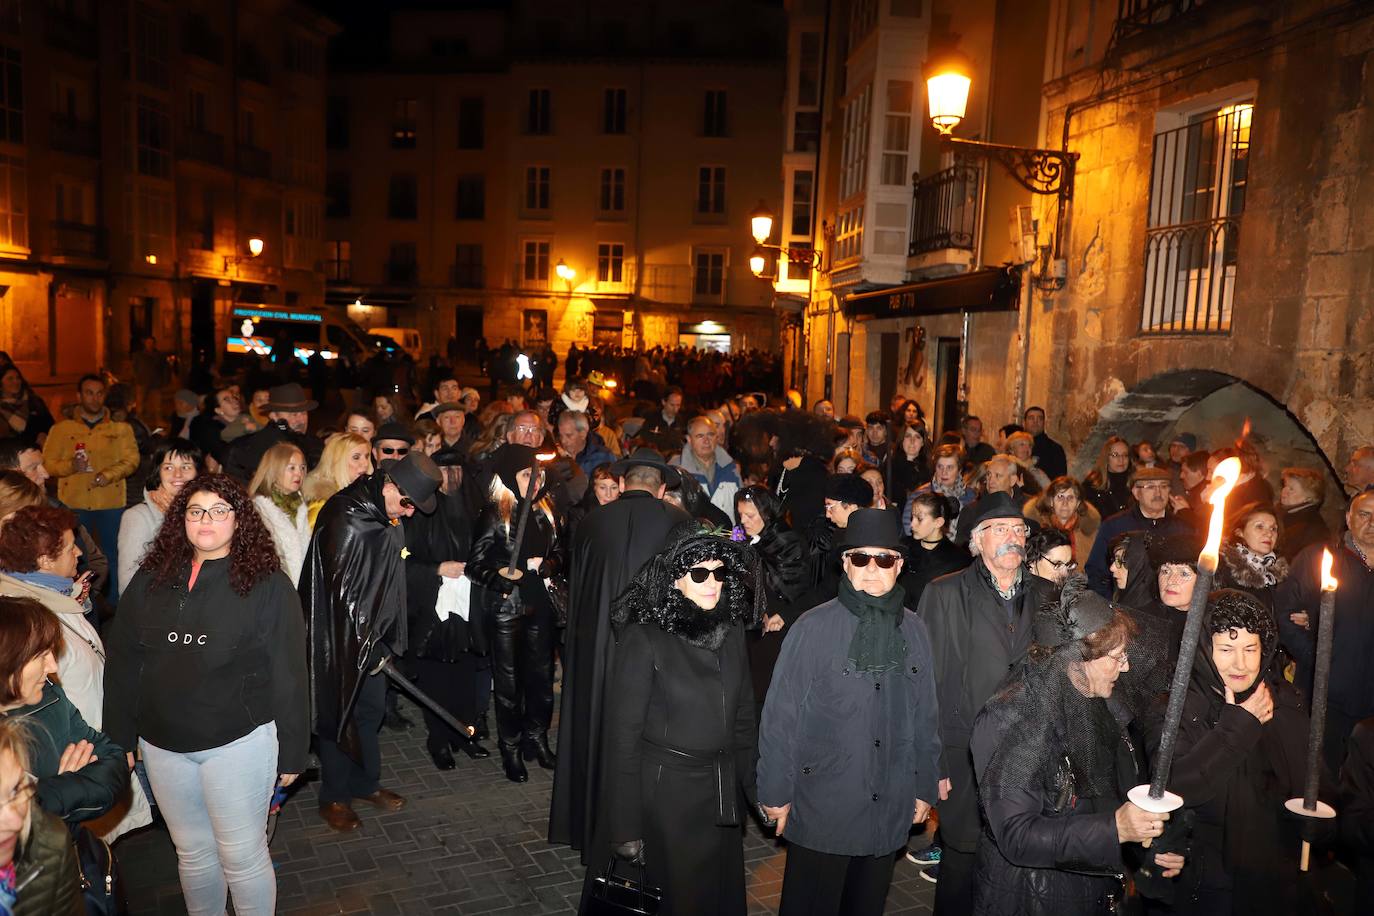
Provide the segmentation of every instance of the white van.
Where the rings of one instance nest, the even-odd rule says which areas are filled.
[[[391,327],[373,327],[368,329],[369,334],[386,337],[392,340],[414,360],[420,363],[423,346],[420,332],[413,328]]]
[[[246,304],[234,306],[231,311],[229,332],[225,342],[225,353],[230,356],[268,356],[274,364],[293,357],[305,363],[318,352],[326,360],[343,359],[355,366],[360,365],[375,351],[365,332],[349,318],[329,310]]]

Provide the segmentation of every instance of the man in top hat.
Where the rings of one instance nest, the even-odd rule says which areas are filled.
[[[881,916],[897,858],[913,823],[924,822],[939,790],[940,735],[934,661],[926,625],[906,606],[904,590],[897,582],[903,563],[898,526],[892,512],[860,508],[849,515],[842,534],[843,572],[837,597],[806,612],[794,624],[782,647],[763,710],[759,737],[758,794],[765,816],[776,821],[777,833],[789,841],[779,915]]]
[[[251,480],[263,455],[274,445],[288,440],[301,449],[311,469],[319,462],[324,444],[318,437],[308,435],[309,413],[318,407],[318,403],[307,398],[300,384],[291,383],[270,388],[270,398],[265,408],[269,422],[261,430],[234,440],[224,452],[224,472],[244,482]]]
[[[972,911],[974,855],[980,832],[977,794],[969,742],[976,716],[1009,672],[1021,663],[1031,643],[1034,609],[1026,598],[1025,544],[1030,529],[1022,514],[1022,505],[1005,492],[990,493],[963,510],[959,515],[960,528],[968,533],[973,562],[967,569],[935,579],[924,589],[917,613],[929,628],[938,688],[943,748],[939,805],[941,849],[934,911],[941,916],[959,916]]]
[[[609,621],[610,605],[645,563],[652,558],[674,524],[690,519],[683,510],[662,501],[670,470],[659,453],[643,447],[612,465],[622,494],[617,500],[592,510],[579,525],[570,549],[569,606],[565,642],[556,767],[550,818],[550,841],[582,850],[585,865],[599,798],[601,774],[597,771],[605,688],[613,668],[615,645]]]
[[[351,805],[356,798],[390,811],[404,807],[405,799],[379,785],[380,757],[378,734],[385,711],[385,679],[378,667],[387,657],[404,653],[407,643],[406,611],[405,534],[400,521],[416,512],[433,513],[443,476],[433,461],[418,450],[353,482],[329,499],[319,513],[298,588],[308,624],[308,660],[321,772],[320,815],[331,828],[342,832],[357,829],[361,824]]]

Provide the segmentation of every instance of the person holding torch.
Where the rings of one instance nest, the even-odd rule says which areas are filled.
[[[513,782],[526,782],[529,775],[523,760],[536,760],[544,769],[554,769],[557,760],[547,741],[553,710],[553,651],[557,612],[546,581],[563,573],[563,533],[544,484],[541,461],[553,459],[526,445],[507,443],[494,452],[489,499],[479,518],[465,573],[484,590],[484,603],[493,625],[492,653],[494,694],[499,748],[506,777]]]
[[[1330,665],[1323,752],[1326,766],[1336,772],[1345,758],[1348,740],[1357,722],[1374,715],[1374,670],[1369,662],[1374,656],[1374,492],[1364,492],[1353,497],[1345,515],[1347,530],[1339,544],[1329,548],[1333,556],[1332,576],[1340,583],[1331,600],[1334,619]],[[1277,587],[1274,603],[1281,643],[1295,658],[1298,670],[1293,684],[1311,697],[1316,664],[1320,608],[1323,600],[1321,566],[1325,544],[1313,544],[1293,559],[1291,576]]]

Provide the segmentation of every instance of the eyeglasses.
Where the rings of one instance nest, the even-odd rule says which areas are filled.
[[[1078,569],[1078,563],[1072,560],[1068,561],[1055,561],[1044,556],[1043,560],[1057,570],[1065,570],[1072,571]]]
[[[38,784],[37,778],[32,774],[24,772],[19,783],[6,799],[0,802],[0,811],[7,809],[12,805],[27,804],[35,795]]]
[[[1121,654],[1108,653],[1105,657],[1111,659],[1117,663],[1118,667],[1123,669],[1127,667],[1129,662],[1128,653],[1124,650],[1119,653]]]
[[[1170,484],[1162,481],[1146,483],[1143,482],[1135,484],[1136,488],[1144,492],[1162,492],[1166,491],[1170,488]]]
[[[1027,536],[1030,531],[1029,526],[1024,524],[997,524],[984,527],[982,530],[990,533],[994,536],[1000,538],[1012,535]]]
[[[872,554],[865,552],[855,551],[845,555],[856,568],[865,568],[871,560],[881,569],[891,569],[901,557],[894,554]]]
[[[225,520],[234,512],[233,508],[224,504],[217,504],[207,508],[200,506],[188,506],[185,512],[185,518],[189,521],[198,522],[207,516],[213,521],[218,522]]]
[[[514,427],[514,431],[525,433],[533,433],[539,431],[539,427],[530,425],[518,425]]]
[[[399,447],[392,447],[378,446],[378,450],[384,455],[391,455],[404,456],[409,453],[410,448],[405,446]]]
[[[727,569],[723,566],[714,568],[694,567],[688,570],[688,574],[693,582],[700,584],[706,582],[708,578],[714,577],[716,581],[721,583],[725,582],[728,576]]]

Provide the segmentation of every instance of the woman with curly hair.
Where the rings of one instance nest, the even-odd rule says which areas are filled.
[[[320,509],[330,497],[362,476],[372,473],[373,468],[370,441],[361,435],[348,432],[333,434],[327,441],[319,463],[306,477],[301,490],[308,506],[308,521],[312,531]]]
[[[756,626],[765,602],[759,566],[753,550],[688,520],[672,528],[659,554],[641,569],[610,610],[619,645],[609,685],[602,764],[604,805],[593,835],[599,840],[587,849],[589,876],[603,873],[612,856],[641,863],[673,914],[744,914],[746,910],[742,826],[746,815],[736,802],[741,791],[755,805],[755,708],[745,644],[745,630]]]
[[[303,617],[297,592],[282,569],[272,538],[243,487],[227,475],[198,476],[170,505],[163,525],[121,601],[107,639],[110,652],[105,674],[105,731],[123,747],[139,747],[149,779],[177,850],[182,888],[189,914],[225,913],[228,892],[238,914],[273,914],[277,887],[264,829],[274,785],[290,785],[308,764],[309,729]]]
[[[301,492],[307,470],[305,455],[299,447],[289,442],[281,442],[270,447],[263,455],[249,485],[254,504],[276,545],[281,567],[286,571],[293,585],[299,581],[311,535],[308,504]]]

